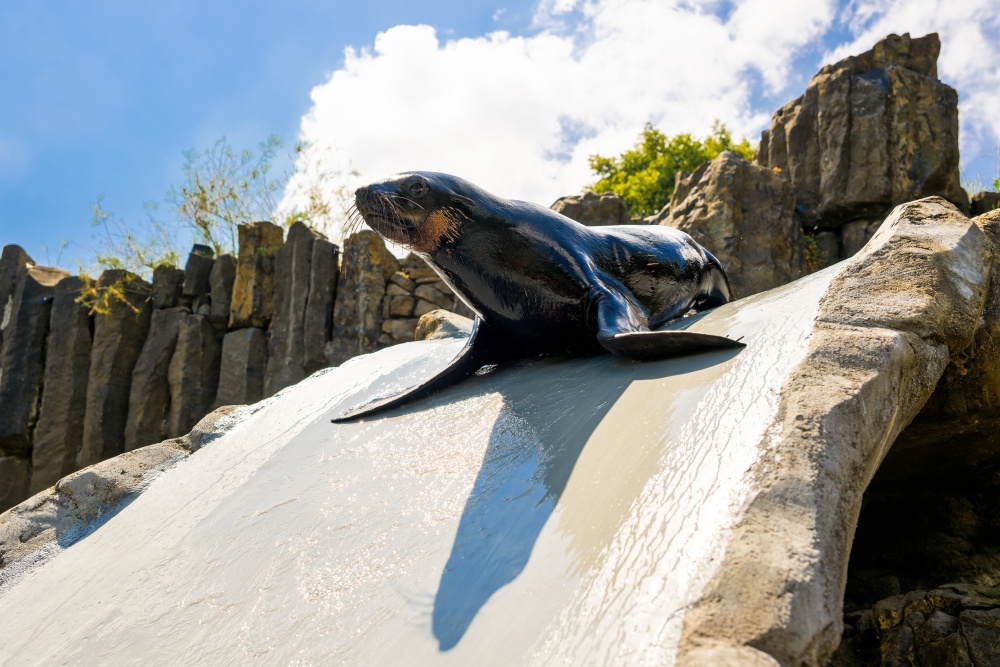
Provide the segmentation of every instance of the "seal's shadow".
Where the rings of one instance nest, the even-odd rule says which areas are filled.
[[[635,363],[612,358],[608,355],[561,364],[559,373],[552,372],[552,361],[517,364],[517,383],[508,380],[515,369],[507,366],[495,372],[498,377],[484,390],[500,392],[504,405],[493,427],[481,467],[462,514],[454,542],[434,599],[431,628],[442,652],[451,649],[461,640],[478,612],[499,589],[511,582],[523,571],[541,531],[555,508],[587,440],[633,380],[663,378],[701,370],[732,359],[739,351],[729,350],[698,354],[666,362]]]

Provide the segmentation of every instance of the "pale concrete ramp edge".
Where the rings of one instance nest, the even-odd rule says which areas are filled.
[[[93,532],[136,498],[163,472],[184,460],[191,454],[233,428],[270,401],[265,401],[252,406],[223,406],[205,416],[189,434],[130,451],[74,472],[0,515],[0,593],[16,582],[19,577]]]
[[[983,231],[941,198],[929,198],[898,206],[863,251],[845,263],[824,297],[807,353],[782,388],[778,418],[760,445],[765,453],[746,477],[752,492],[740,522],[731,532],[720,564],[698,602],[686,613],[678,656],[679,665],[824,665],[839,642],[842,630],[842,605],[849,554],[864,491],[900,431],[913,419],[930,396],[950,360],[972,343],[991,279],[992,248]]]

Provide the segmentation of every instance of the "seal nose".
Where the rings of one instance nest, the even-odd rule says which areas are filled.
[[[355,198],[361,197],[367,194],[370,190],[370,186],[362,186],[357,188],[355,192]]]

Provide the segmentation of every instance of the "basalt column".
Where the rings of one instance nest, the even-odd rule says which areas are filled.
[[[37,421],[43,387],[45,360],[45,344],[48,333],[52,300],[56,285],[69,275],[64,271],[45,267],[29,266],[19,277],[10,304],[0,360],[0,510],[4,510],[26,498],[29,486],[29,465],[33,432]]]
[[[30,493],[34,494],[52,485],[62,477],[76,470],[76,459],[82,445],[92,338],[91,319],[87,307],[77,302],[83,287],[83,281],[78,277],[68,277],[59,282],[55,288],[50,318],[50,328],[46,348],[44,389],[39,416],[33,439]]]
[[[110,299],[108,313],[95,315],[94,336],[87,392],[87,403],[83,434],[83,443],[77,462],[80,468],[124,452],[125,446],[124,432],[128,414],[133,369],[140,354],[149,329],[151,313],[150,285],[134,274],[120,270],[107,270],[101,276],[97,286],[117,285],[121,289],[124,299]]]

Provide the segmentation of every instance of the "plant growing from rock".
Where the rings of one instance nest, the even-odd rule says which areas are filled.
[[[276,215],[276,196],[288,180],[287,173],[277,178],[272,174],[272,164],[283,143],[274,134],[258,145],[257,150],[236,150],[224,136],[204,151],[189,150],[184,152],[183,183],[168,190],[163,209],[170,212],[166,219],[160,216],[161,205],[156,201],[145,202],[146,222],[135,227],[102,207],[102,196],[93,206],[92,224],[98,229],[96,237],[99,246],[92,271],[80,266],[79,272],[84,281],[84,290],[79,300],[97,313],[108,314],[112,301],[121,300],[136,308],[135,300],[142,295],[132,284],[110,281],[98,282],[93,276],[101,270],[118,269],[148,280],[158,265],[178,265],[184,253],[177,234],[186,229],[192,241],[212,247],[216,256],[237,253],[238,224],[271,219]],[[308,191],[305,201],[281,217],[285,227],[299,220],[315,225],[327,222],[334,208],[318,187]],[[306,147],[300,143],[295,148],[296,155],[301,155]]]

